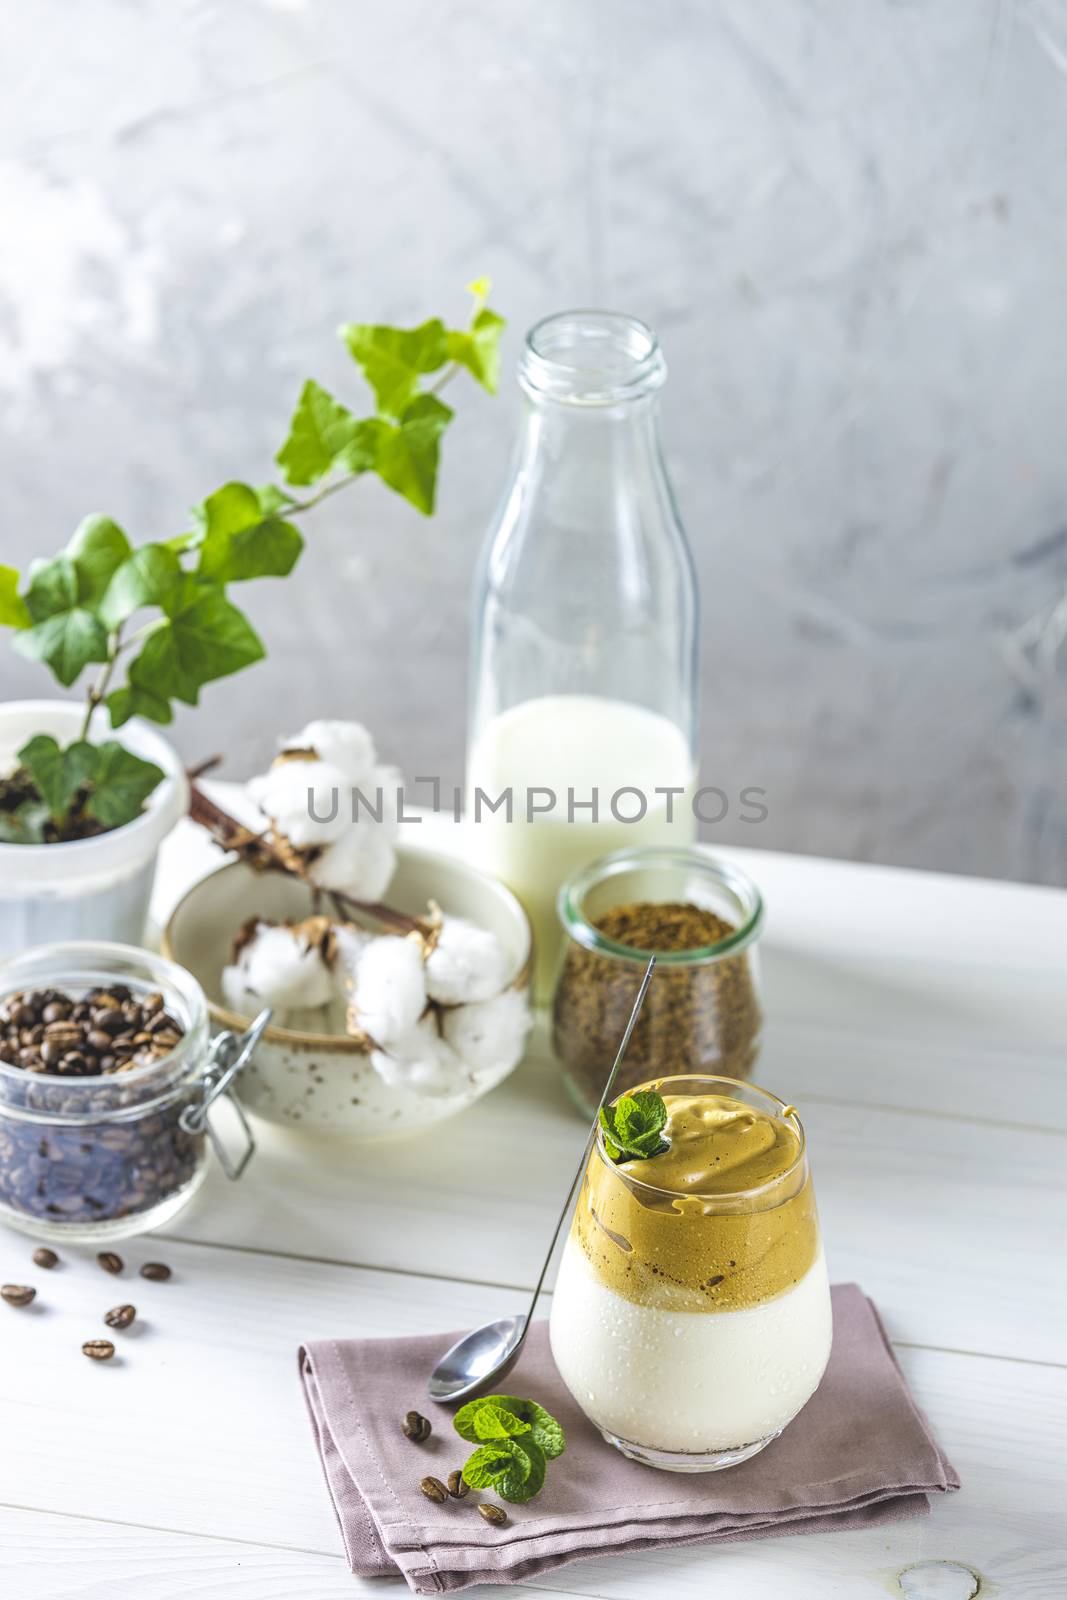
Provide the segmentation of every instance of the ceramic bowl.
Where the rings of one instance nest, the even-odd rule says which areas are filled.
[[[461,1111],[507,1076],[510,1066],[483,1074],[456,1093],[429,1097],[383,1082],[363,1046],[344,1035],[306,1033],[272,1026],[263,1034],[253,1062],[240,1074],[240,1100],[251,1112],[274,1122],[362,1141],[377,1140],[427,1127]],[[227,1009],[221,989],[221,972],[229,960],[232,938],[246,918],[256,915],[275,921],[298,920],[311,912],[310,891],[301,881],[278,874],[257,874],[239,861],[220,868],[193,886],[176,905],[163,935],[163,953],[193,974],[204,990],[214,1027],[243,1030],[250,1020]],[[519,901],[501,882],[453,858],[430,850],[401,845],[388,896],[389,905],[413,914],[423,914],[431,898],[447,913],[462,916],[494,932],[510,957],[512,983],[528,991],[533,947],[529,921]]]

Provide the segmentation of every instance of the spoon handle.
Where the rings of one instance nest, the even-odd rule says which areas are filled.
[[[532,1320],[561,1230],[568,1216],[574,1196],[583,1174],[597,1134],[600,1112],[606,1104],[624,1057],[644,1001],[656,963],[656,956],[652,955],[649,960],[615,1059],[607,1080],[586,1142],[576,1172],[569,1189],[550,1241],[549,1247],[526,1314],[522,1336],[524,1340]]]

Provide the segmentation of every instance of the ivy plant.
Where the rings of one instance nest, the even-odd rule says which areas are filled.
[[[484,278],[469,286],[475,302],[467,327],[454,329],[435,317],[411,329],[364,323],[343,325],[339,334],[374,396],[370,414],[351,409],[312,378],[305,381],[276,460],[283,482],[258,486],[230,480],[193,508],[189,527],[175,536],[134,545],[116,521],[97,513],[84,519],[63,551],[32,563],[24,577],[0,565],[0,624],[12,628],[14,648],[25,658],[42,663],[65,689],[88,675],[81,736],[64,751],[48,737],[36,734],[19,752],[19,769],[0,783],[0,840],[49,843],[114,828],[136,817],[163,774],[115,741],[90,742],[92,713],[102,705],[116,730],[135,715],[163,725],[172,721],[176,702],[194,707],[204,686],[251,665],[266,655],[262,642],[233,596],[233,587],[254,579],[288,577],[305,545],[298,522],[320,502],[372,473],[426,517],[434,513],[441,441],[454,413],[440,395],[451,380],[463,372],[491,394],[497,390],[502,319],[486,303],[490,284]]]

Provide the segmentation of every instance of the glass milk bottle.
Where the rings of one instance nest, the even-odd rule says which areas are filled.
[[[466,804],[473,858],[515,890],[531,915],[537,954],[535,993],[547,999],[560,945],[555,906],[559,885],[582,864],[623,846],[690,843],[696,831],[691,801],[696,779],[697,661],[697,592],[691,557],[665,470],[658,434],[659,393],[667,372],[654,332],[633,316],[578,310],[548,317],[529,331],[518,372],[526,409],[513,471],[484,550],[474,604]]]

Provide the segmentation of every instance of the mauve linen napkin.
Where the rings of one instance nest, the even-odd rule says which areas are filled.
[[[492,1582],[519,1582],[579,1558],[607,1553],[868,1526],[927,1513],[927,1492],[956,1490],[960,1482],[908,1391],[874,1306],[854,1284],[833,1287],[834,1342],[831,1360],[817,1393],[779,1439],[753,1459],[727,1471],[698,1475],[671,1475],[629,1461],[607,1444],[579,1410],[554,1369],[545,1322],[535,1323],[518,1364],[502,1383],[506,1392],[535,1398],[554,1414],[566,1430],[566,1452],[550,1464],[543,1492],[530,1503],[508,1507],[509,1524],[495,1528],[473,1511],[479,1495],[438,1505],[420,1494],[419,1479],[428,1473],[444,1479],[472,1450],[451,1428],[453,1410],[426,1400],[427,1373],[460,1332],[404,1338],[312,1343],[299,1352],[300,1372],[318,1447],[352,1571],[365,1577],[403,1574],[414,1593],[435,1594]],[[416,1446],[400,1432],[403,1414],[414,1407],[429,1417],[435,1431],[426,1443]]]

